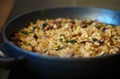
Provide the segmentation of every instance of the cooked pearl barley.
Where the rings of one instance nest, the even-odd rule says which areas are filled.
[[[107,24],[91,20],[69,19],[71,18],[55,18],[57,19],[52,19],[38,20],[34,23],[30,22],[30,25],[22,29],[16,33],[15,33],[13,37],[11,37],[11,42],[21,48],[26,50],[35,52],[39,53],[43,55],[53,56],[67,58],[92,57],[100,56],[104,55],[108,55],[118,53],[120,53],[120,26],[114,26]]]

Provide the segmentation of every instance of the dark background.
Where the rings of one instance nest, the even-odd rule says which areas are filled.
[[[10,15],[8,20],[9,20],[15,16],[25,12],[31,11],[39,9],[48,8],[58,7],[71,6],[83,6],[92,7],[105,8],[114,10],[119,11],[120,11],[120,0],[16,0],[15,4]]]

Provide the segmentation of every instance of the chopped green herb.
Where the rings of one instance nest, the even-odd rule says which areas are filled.
[[[56,50],[58,51],[59,50],[64,49],[69,46],[65,45],[62,47],[58,45]]]
[[[22,31],[23,34],[28,35],[32,32]]]
[[[42,29],[44,29],[47,25],[47,23],[44,23],[41,25]]]
[[[57,51],[63,49],[63,47],[57,46],[57,50],[56,48]]]
[[[63,40],[61,37],[60,39],[59,39],[61,43]]]
[[[66,40],[67,43],[76,43],[78,41],[74,40]]]

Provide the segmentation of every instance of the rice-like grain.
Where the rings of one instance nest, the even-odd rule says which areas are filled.
[[[108,24],[91,20],[69,19],[71,18],[55,18],[57,19],[53,19],[37,20],[35,24],[31,22],[30,25],[22,29],[15,33],[13,37],[10,38],[12,43],[23,49],[30,51],[39,53],[44,55],[62,57],[68,58],[81,57],[93,57],[98,56],[115,54],[120,52],[120,28],[119,26],[115,26]]]

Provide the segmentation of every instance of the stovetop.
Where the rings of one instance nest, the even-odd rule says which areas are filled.
[[[20,67],[16,67],[12,68],[9,74],[8,79],[56,79],[56,78],[48,78],[47,76],[39,75],[29,70],[25,67],[23,66],[18,66]],[[74,78],[74,79],[104,79],[103,78],[109,79],[107,78],[114,79],[120,79],[119,73],[114,73],[114,72],[111,74],[106,73],[106,74],[102,76],[100,73],[99,76],[87,77],[82,78],[84,77],[77,78]],[[73,79],[72,77],[68,79]],[[57,79],[61,79],[62,78],[58,78]],[[63,77],[62,79],[64,79]],[[57,73],[57,72],[56,71],[56,73]],[[93,74],[94,74],[94,73],[93,72]]]
[[[27,69],[28,68],[21,66],[23,67],[16,67],[12,68],[8,76],[8,79],[50,79],[45,76],[39,75]]]

